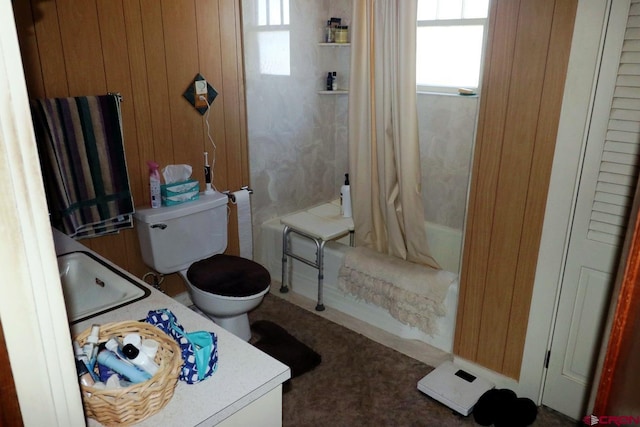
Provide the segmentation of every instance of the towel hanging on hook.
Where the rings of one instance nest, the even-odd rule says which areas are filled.
[[[76,238],[91,237],[116,232],[121,229],[133,227],[132,214],[134,210],[124,150],[119,93],[110,95],[43,99],[34,100],[32,107],[36,137],[43,172],[48,203],[53,225],[70,236]]]

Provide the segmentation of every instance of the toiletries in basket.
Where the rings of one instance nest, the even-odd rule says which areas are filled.
[[[115,354],[110,351],[105,349],[98,353],[97,362],[111,369],[115,372],[122,375],[133,383],[143,382],[151,378],[151,374],[136,367],[126,363],[119,359]]]
[[[126,357],[135,365],[149,374],[153,376],[157,372],[159,368],[149,356],[145,353],[137,348],[132,344],[126,344],[122,350]]]

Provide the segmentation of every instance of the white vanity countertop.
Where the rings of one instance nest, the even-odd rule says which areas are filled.
[[[149,311],[161,308],[168,308],[175,314],[178,320],[188,332],[203,330],[216,332],[218,340],[218,354],[219,358],[217,370],[212,376],[197,384],[190,385],[179,380],[173,397],[161,411],[135,426],[208,426],[215,425],[262,396],[290,378],[290,368],[269,356],[195,312],[171,298],[151,288],[151,295],[142,300],[71,326],[72,337],[93,325],[119,321],[144,319]],[[57,254],[61,254],[81,250],[95,253],[79,243],[54,229],[54,240]],[[88,426],[99,426],[100,424],[92,419],[88,419]]]

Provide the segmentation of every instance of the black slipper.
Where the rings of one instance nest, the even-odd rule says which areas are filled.
[[[512,402],[501,410],[499,410],[495,419],[495,427],[526,427],[533,424],[537,416],[538,408],[532,400],[527,398],[517,398]]]
[[[475,405],[473,411],[474,419],[476,423],[485,426],[489,426],[495,423],[498,417],[499,413],[503,411],[507,408],[517,399],[517,395],[511,389],[492,389],[483,394]]]

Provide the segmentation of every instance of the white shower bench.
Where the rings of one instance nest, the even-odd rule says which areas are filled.
[[[325,308],[323,302],[323,291],[324,247],[327,242],[350,234],[350,245],[354,246],[354,224],[352,218],[346,218],[342,216],[339,201],[333,201],[312,208],[282,217],[281,222],[284,226],[282,237],[282,280],[280,292],[285,294],[289,290],[287,280],[289,273],[287,262],[289,257],[296,259],[318,270],[318,299],[315,309],[322,312]],[[316,257],[313,261],[293,253],[290,240],[290,232],[313,241],[316,245]]]

